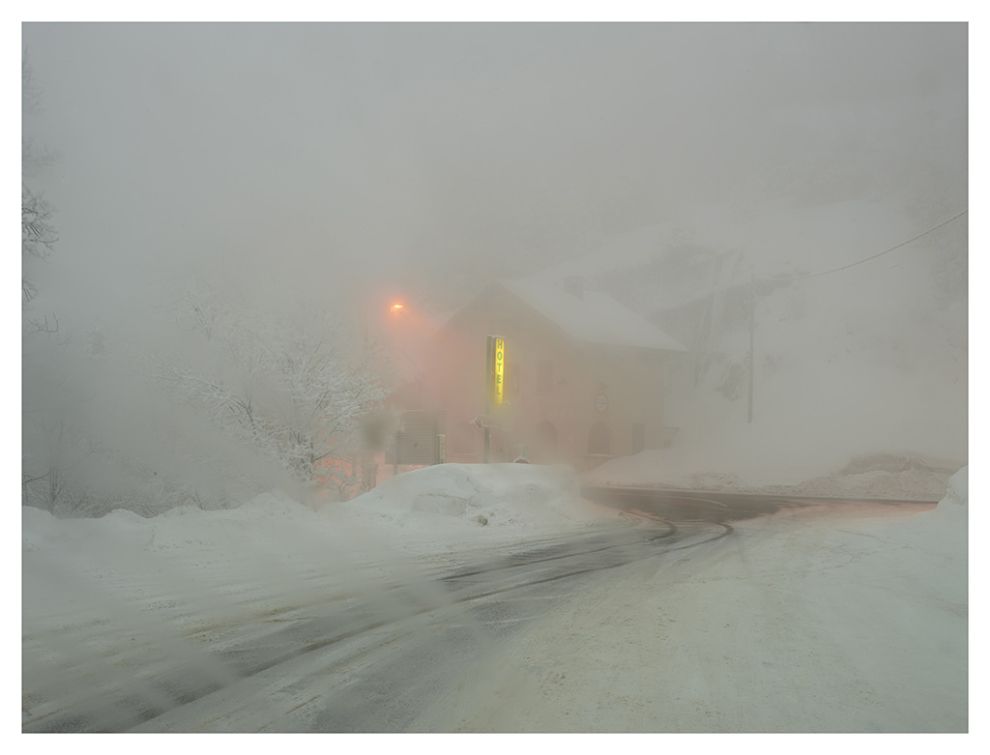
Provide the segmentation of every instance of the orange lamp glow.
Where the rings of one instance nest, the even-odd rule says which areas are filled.
[[[405,305],[400,302],[396,302],[390,305],[390,312],[393,314],[398,314],[402,313],[405,309]]]

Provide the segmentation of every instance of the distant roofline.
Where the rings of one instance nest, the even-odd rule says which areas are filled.
[[[603,318],[620,311],[623,318],[627,319],[627,325],[633,325],[647,338],[630,339],[583,335],[575,332],[568,322],[563,322],[549,309],[531,301],[531,293],[525,290],[527,286],[548,286],[554,294],[564,298],[574,296],[561,287],[541,279],[529,278],[514,279],[498,279],[491,284],[506,291],[542,318],[553,325],[568,339],[572,341],[602,346],[609,346],[652,351],[687,352],[686,348],[675,339],[667,334],[641,315],[628,308],[607,293],[591,289],[585,289],[584,295],[579,301],[586,305],[595,306],[595,298],[600,297],[600,301],[607,301],[609,306],[614,308],[613,312],[602,312]]]

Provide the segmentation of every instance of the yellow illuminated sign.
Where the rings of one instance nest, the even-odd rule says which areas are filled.
[[[493,399],[494,405],[498,406],[502,404],[504,399],[505,379],[505,343],[503,338],[499,337],[494,337],[493,372]]]

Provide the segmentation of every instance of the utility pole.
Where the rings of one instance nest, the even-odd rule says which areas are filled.
[[[755,367],[755,352],[754,347],[755,325],[756,289],[755,284],[755,274],[751,266],[751,275],[749,297],[749,358],[748,356],[749,368],[748,405],[748,423],[752,425],[753,419],[753,410]]]

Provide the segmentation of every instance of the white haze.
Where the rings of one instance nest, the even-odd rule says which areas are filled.
[[[26,180],[52,203],[59,239],[49,259],[24,263],[39,292],[24,318],[58,317],[59,333],[24,337],[25,475],[38,475],[58,453],[92,497],[125,505],[166,475],[205,500],[229,501],[290,482],[281,466],[218,430],[205,416],[166,395],[159,381],[162,366],[185,361],[206,369],[184,316],[191,292],[201,292],[235,319],[336,324],[342,353],[357,359],[372,316],[397,292],[424,312],[438,315],[465,303],[491,279],[532,273],[594,254],[631,232],[663,225],[707,248],[743,253],[761,273],[837,268],[908,238],[967,208],[967,50],[965,25],[251,25],[27,24],[23,43],[39,103],[24,115],[25,136],[58,154],[50,166],[27,166]],[[961,461],[965,458],[965,219],[904,251],[815,285],[807,302],[814,328],[763,330],[761,349],[806,355],[777,391],[758,394],[761,413],[812,403],[815,417],[842,416],[807,446],[836,462],[844,452],[913,450]],[[807,382],[820,340],[844,331],[868,334],[843,351],[842,392]],[[619,276],[609,292],[648,314],[654,301]],[[800,443],[805,428],[778,421],[759,442]],[[895,341],[904,362],[876,369],[877,354]],[[706,428],[720,424],[710,401],[695,415]],[[62,425],[73,428],[72,443],[53,441]]]

